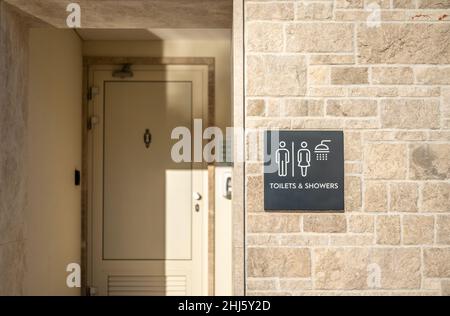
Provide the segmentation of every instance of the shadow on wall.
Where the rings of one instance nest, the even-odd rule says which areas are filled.
[[[80,295],[80,290],[76,288],[68,288],[66,284],[66,267],[71,263],[80,263],[81,243],[81,187],[74,184],[74,173],[76,169],[81,170],[82,126],[82,42],[73,30],[42,28],[30,29],[28,144],[27,172],[28,178],[27,193],[28,203],[26,221],[28,234],[26,247],[27,269],[25,281],[25,295]]]

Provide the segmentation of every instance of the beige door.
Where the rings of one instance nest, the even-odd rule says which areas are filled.
[[[192,132],[194,119],[204,119],[207,114],[207,68],[202,66],[133,66],[134,77],[124,80],[112,77],[112,70],[117,67],[97,66],[90,71],[90,81],[97,91],[89,106],[90,115],[96,123],[90,133],[91,160],[89,168],[91,172],[89,199],[89,264],[88,283],[100,295],[207,295],[207,199],[206,195],[207,177],[203,167],[189,162],[175,163],[171,157],[172,145],[178,141],[170,139],[173,129],[180,126],[188,127]]]

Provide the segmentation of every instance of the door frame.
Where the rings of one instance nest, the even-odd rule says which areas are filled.
[[[115,65],[120,66],[125,64],[158,66],[181,65],[185,65],[189,66],[196,65],[207,66],[208,72],[208,103],[205,128],[214,126],[215,100],[215,58],[209,57],[97,57],[87,56],[83,58],[83,92],[82,121],[82,173],[85,179],[89,179],[93,173],[90,169],[90,165],[89,160],[92,154],[88,144],[90,144],[88,124],[89,120],[89,90],[91,83],[89,82],[90,72],[94,66]],[[82,269],[81,295],[89,295],[88,272],[90,269],[88,252],[90,251],[89,236],[89,199],[90,181],[82,181],[81,234],[81,265]],[[215,228],[214,189],[214,185],[208,185],[208,196],[207,200],[208,210],[208,236],[206,236],[208,247],[207,251],[208,271],[208,295],[214,295],[215,279],[215,263],[215,238],[214,234]],[[207,165],[208,180],[214,179],[214,165]]]
[[[232,187],[233,189],[232,202],[232,281],[233,295],[242,296],[246,295],[247,274],[246,276],[247,264],[246,239],[246,201],[245,160],[246,154],[245,137],[245,133],[235,133],[233,140],[233,156]],[[246,124],[245,85],[246,81],[245,74],[245,42],[246,38],[245,33],[245,0],[233,0],[232,29],[232,91],[233,127],[239,129],[245,130]]]

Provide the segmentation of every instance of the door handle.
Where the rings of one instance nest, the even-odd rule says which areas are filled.
[[[194,200],[199,201],[202,199],[202,195],[198,192],[195,192],[193,195]],[[197,202],[195,205],[195,212],[200,212],[200,204]]]
[[[144,135],[144,141],[146,148],[149,148],[152,141],[152,134],[151,134],[149,129],[146,129]]]
[[[227,172],[223,174],[222,179],[222,186],[223,184],[222,191],[222,196],[227,199],[231,199],[232,197],[232,177],[231,172]]]

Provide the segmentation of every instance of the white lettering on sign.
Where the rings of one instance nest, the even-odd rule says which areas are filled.
[[[296,189],[297,187],[296,183],[270,183],[270,188],[273,189]]]
[[[328,190],[338,190],[339,188],[339,184],[337,183],[277,183],[271,182],[270,184],[269,182],[270,189],[283,190],[290,190],[297,189],[304,190],[302,189],[309,190],[317,190],[321,189]]]
[[[338,183],[305,183],[305,189],[338,189],[339,187]]]

